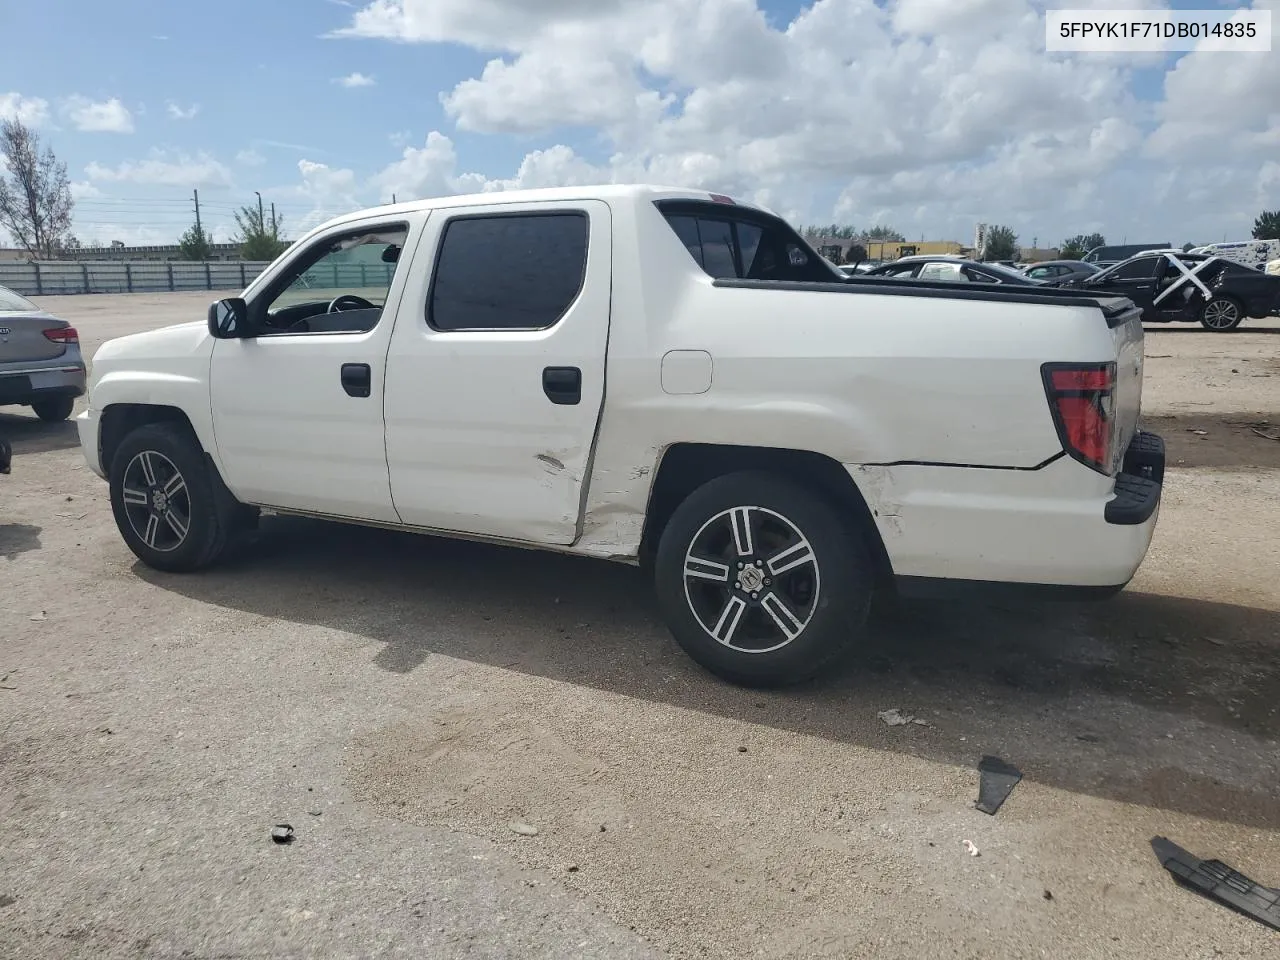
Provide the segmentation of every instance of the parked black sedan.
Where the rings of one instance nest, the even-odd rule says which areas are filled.
[[[1237,263],[1208,255],[1167,250],[1141,253],[1090,277],[1050,281],[1051,285],[1126,296],[1143,309],[1144,323],[1199,322],[1209,331],[1223,332],[1235,329],[1246,317],[1265,318],[1280,304],[1280,277],[1271,276]]]
[[[994,263],[974,261],[959,257],[942,255],[916,255],[902,258],[867,271],[867,276],[957,282],[1024,285],[1041,286],[1042,281],[1030,278],[1020,271]]]

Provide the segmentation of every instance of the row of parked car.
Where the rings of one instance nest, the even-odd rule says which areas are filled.
[[[1187,252],[1173,248],[1145,250],[1104,268],[1086,261],[1062,260],[1027,265],[1022,269],[1001,263],[981,262],[949,255],[916,255],[862,269],[852,266],[840,267],[848,277],[895,281],[1000,284],[1028,286],[1053,286],[1128,297],[1143,310],[1143,320],[1150,323],[1197,322],[1210,331],[1223,332],[1235,329],[1246,318],[1263,318],[1280,313],[1280,258],[1258,269],[1207,247]]]

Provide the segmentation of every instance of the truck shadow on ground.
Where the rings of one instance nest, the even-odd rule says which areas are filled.
[[[12,445],[16,468],[16,462],[20,456],[63,450],[79,446],[78,430],[72,421],[44,422],[35,417],[10,413],[0,408],[0,435],[8,439]]]
[[[1131,592],[1105,603],[1008,606],[905,604],[877,617],[867,642],[838,674],[807,686],[774,692],[746,690],[719,681],[688,660],[661,623],[644,576],[637,568],[562,556],[301,520],[265,520],[259,538],[228,563],[198,576],[167,576],[136,564],[136,574],[164,589],[230,609],[348,632],[383,643],[374,663],[386,670],[404,674],[441,655],[819,737],[970,767],[985,753],[1000,753],[1040,783],[1115,800],[1270,828],[1280,825],[1280,799],[1273,790],[1244,790],[1187,770],[1220,771],[1223,779],[1266,779],[1280,736],[1280,667],[1275,656],[1280,616],[1274,611]],[[893,706],[927,719],[932,727],[887,728],[876,714]]]

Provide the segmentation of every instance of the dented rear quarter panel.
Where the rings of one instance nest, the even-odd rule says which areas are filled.
[[[636,555],[649,497],[664,451],[679,443],[729,444],[811,451],[850,466],[918,463],[1030,468],[1062,451],[1044,393],[1040,364],[1055,361],[1104,361],[1116,359],[1114,336],[1095,306],[990,302],[799,289],[719,288],[696,264],[652,204],[640,202],[615,213],[615,264],[606,392],[577,551],[611,557]],[[705,393],[678,396],[662,392],[660,359],[669,350],[704,350],[712,356],[712,385]],[[862,489],[868,501],[893,501],[891,474]]]

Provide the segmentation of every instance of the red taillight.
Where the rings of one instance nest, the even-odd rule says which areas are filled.
[[[1056,427],[1064,447],[1069,454],[1086,465],[1105,474],[1110,474],[1115,436],[1113,395],[1116,381],[1116,363],[1099,364],[1046,364],[1043,368],[1045,389]]]
[[[69,327],[47,329],[43,331],[43,335],[50,341],[66,344],[78,343],[78,332],[74,327],[68,326]]]

